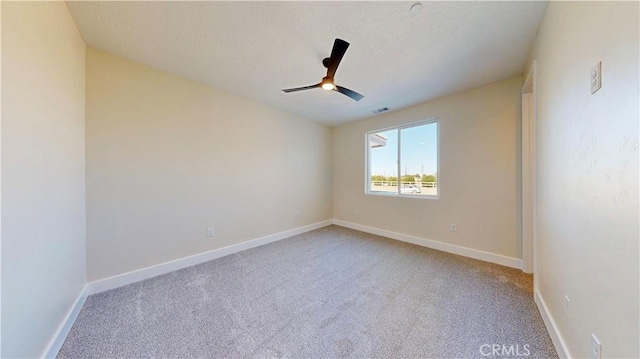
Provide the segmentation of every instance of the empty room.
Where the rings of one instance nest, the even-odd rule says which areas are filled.
[[[349,2],[331,1],[1,1],[0,209],[0,357],[14,358],[640,358],[640,2],[577,2],[535,1]]]

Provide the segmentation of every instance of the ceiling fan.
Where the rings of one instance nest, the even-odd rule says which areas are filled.
[[[350,44],[344,40],[336,38],[333,47],[330,57],[323,59],[322,63],[327,69],[326,75],[320,83],[314,85],[296,88],[286,89],[281,90],[287,93],[317,88],[321,88],[328,91],[334,90],[341,93],[356,101],[360,101],[364,96],[356,92],[341,86],[335,85],[334,80],[335,73],[339,64]]]

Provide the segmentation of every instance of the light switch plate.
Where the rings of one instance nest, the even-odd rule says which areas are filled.
[[[603,63],[599,62],[591,69],[590,75],[591,87],[591,92],[592,94],[598,91],[602,86],[602,64]]]

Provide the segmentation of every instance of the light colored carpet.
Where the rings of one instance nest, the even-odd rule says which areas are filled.
[[[328,358],[356,357],[361,358],[445,358],[480,357],[489,352],[487,345],[500,345],[501,358],[526,354],[535,358],[558,357],[532,298],[532,277],[517,270],[466,258],[336,226],[331,226],[89,297],[62,348],[57,358],[249,358],[253,357]]]

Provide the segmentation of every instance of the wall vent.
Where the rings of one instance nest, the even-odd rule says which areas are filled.
[[[382,107],[384,108],[375,109],[377,110],[372,110],[372,113],[376,114],[379,113],[385,112],[389,110],[389,108],[387,107]]]

